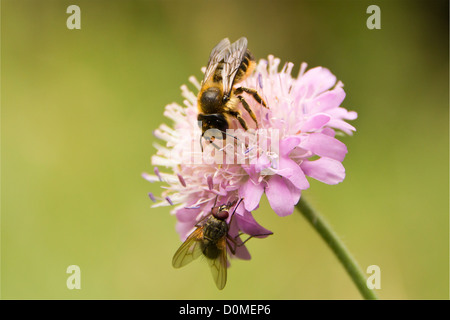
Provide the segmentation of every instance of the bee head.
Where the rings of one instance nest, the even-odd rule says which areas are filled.
[[[224,114],[216,113],[214,114],[199,114],[198,117],[199,125],[202,130],[202,137],[209,141],[214,141],[212,140],[217,139],[224,140],[225,133],[228,128],[228,123],[226,118]]]

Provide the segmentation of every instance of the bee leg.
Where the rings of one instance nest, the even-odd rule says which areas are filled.
[[[256,125],[256,128],[258,128],[258,123],[256,117],[256,116],[251,108],[242,96],[237,96],[237,97],[241,102],[245,109],[250,115],[251,117],[254,121]]]
[[[267,108],[268,108],[265,102],[258,93],[255,89],[248,88],[244,87],[238,87],[240,88],[236,88],[234,92],[235,92],[236,95],[242,94],[240,93],[245,92],[253,96],[253,97],[258,103]]]
[[[231,110],[227,110],[226,112],[237,119],[240,123],[244,130],[248,131],[248,127],[245,121],[242,117],[240,113],[236,111]]]

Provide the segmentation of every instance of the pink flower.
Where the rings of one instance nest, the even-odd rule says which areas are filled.
[[[197,123],[197,96],[182,85],[182,94],[185,98],[183,107],[175,103],[168,105],[164,114],[174,122],[173,128],[163,124],[153,133],[166,144],[162,145],[156,144],[157,154],[152,157],[152,164],[157,168],[166,166],[168,174],[155,170],[155,175],[144,173],[143,177],[151,182],[162,181],[167,184],[159,200],[152,206],[174,205],[172,212],[177,218],[176,229],[183,241],[192,232],[197,222],[209,215],[217,195],[221,204],[243,198],[242,204],[238,208],[230,226],[230,236],[237,236],[240,231],[251,235],[271,233],[256,222],[252,214],[258,208],[261,197],[265,193],[272,209],[281,217],[292,213],[301,196],[301,191],[309,188],[308,176],[330,185],[342,182],[345,177],[345,170],[342,163],[347,152],[346,145],[334,137],[338,131],[350,135],[356,129],[345,121],[356,119],[357,113],[340,107],[345,97],[342,83],[326,68],[318,67],[306,71],[306,64],[302,63],[298,77],[291,76],[293,64],[287,62],[279,72],[280,59],[269,56],[267,60],[260,60],[251,76],[237,86],[256,89],[266,102],[269,108],[264,108],[249,96],[246,100],[254,112],[258,121],[258,130],[249,115],[243,110],[242,115],[249,127],[244,133],[237,120],[231,120],[230,129],[236,129],[239,134],[233,133],[230,140],[214,142],[223,143],[215,152],[200,151],[200,141],[201,132]],[[236,253],[236,258],[247,259],[251,258],[244,245]],[[189,81],[199,90],[201,84],[192,76]],[[221,161],[230,156],[233,161]]]

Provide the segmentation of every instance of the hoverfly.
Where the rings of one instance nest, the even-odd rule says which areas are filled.
[[[231,44],[228,38],[222,40],[212,49],[206,68],[200,91],[198,95],[198,120],[202,130],[202,136],[211,143],[216,139],[223,139],[229,126],[230,117],[236,118],[239,122],[243,129],[248,130],[248,126],[241,114],[238,108],[240,102],[258,127],[258,123],[255,114],[249,105],[242,96],[244,92],[251,95],[258,103],[267,108],[266,104],[255,89],[240,87],[235,88],[234,86],[248,77],[252,72],[255,66],[255,60],[253,56],[247,48],[247,39],[243,37]],[[213,133],[218,130],[219,134]],[[208,131],[208,135],[204,134]]]
[[[253,235],[241,243],[237,244],[236,239],[240,236],[238,235],[235,239],[228,234],[229,226],[226,221],[229,216],[229,210],[235,205],[234,211],[231,215],[230,222],[239,205],[243,199],[242,198],[237,202],[230,202],[224,205],[216,206],[217,196],[215,202],[211,210],[210,215],[203,219],[196,225],[196,229],[190,234],[173,256],[172,264],[174,268],[181,268],[202,255],[206,257],[212,273],[213,278],[218,289],[221,290],[225,287],[227,279],[227,246],[234,255],[237,247],[241,246],[251,238],[257,236],[270,235],[268,234]]]

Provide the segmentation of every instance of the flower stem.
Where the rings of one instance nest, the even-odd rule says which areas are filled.
[[[302,214],[310,223],[313,227],[322,237],[337,257],[344,267],[362,295],[366,299],[373,300],[378,298],[374,291],[368,288],[366,281],[366,277],[349,251],[344,244],[339,238],[320,214],[311,207],[306,200],[302,197],[296,206]]]

